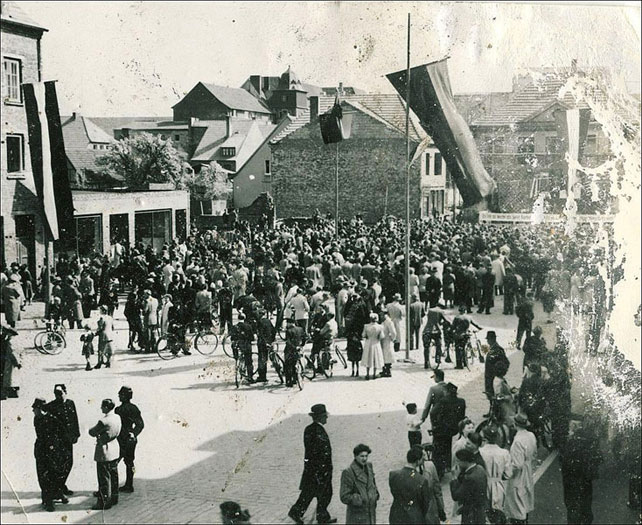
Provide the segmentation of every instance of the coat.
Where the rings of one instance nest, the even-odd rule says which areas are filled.
[[[512,465],[509,451],[491,443],[482,446],[479,451],[486,465],[486,470],[488,477],[488,492],[489,508],[502,511],[504,510],[506,487],[507,480],[512,476]]]
[[[438,474],[435,465],[431,460],[424,463],[423,470],[423,474],[429,485],[430,493],[430,501],[428,511],[425,516],[425,521],[427,525],[440,525],[440,518],[445,515],[445,511],[441,486]]]
[[[305,490],[320,491],[327,487],[331,487],[333,470],[332,459],[332,451],[330,441],[327,433],[321,424],[314,422],[306,427],[304,433],[304,446],[305,450],[304,461],[304,468],[300,483],[299,490]]]
[[[0,358],[2,361],[2,391],[12,388],[13,369],[21,366],[21,363],[13,349],[12,343],[10,339],[3,339],[1,343],[1,354]]]
[[[381,342],[384,364],[392,364],[394,361],[394,355],[392,345],[397,337],[397,335],[394,324],[390,318],[386,317],[382,325],[383,327],[383,338]]]
[[[401,321],[404,315],[402,306],[396,301],[391,303],[386,306],[386,309],[394,325],[396,333],[396,338],[394,342],[400,342],[401,328]]]
[[[487,474],[481,466],[474,464],[450,482],[450,487],[453,500],[463,504],[461,524],[484,524],[486,521],[487,497]]]
[[[340,488],[340,500],[347,505],[345,524],[376,524],[376,505],[380,495],[376,485],[372,463],[367,463],[363,469],[355,460],[351,465],[342,472]]]
[[[362,333],[362,338],[364,338],[363,347],[363,352],[361,362],[362,366],[369,368],[382,368],[384,363],[381,342],[383,338],[383,327],[377,323],[371,323],[364,326]]]
[[[533,462],[537,454],[537,442],[534,434],[524,429],[519,429],[515,436],[510,449],[511,465],[513,470],[513,474],[506,484],[505,512],[508,518],[522,520],[526,519],[528,514],[534,510],[534,491]]]
[[[429,509],[431,496],[429,484],[425,478],[414,469],[406,466],[399,470],[389,472],[389,485],[393,498],[393,502],[390,510],[389,521],[391,525],[399,524],[410,525],[421,525],[426,524],[426,515]]]
[[[89,430],[90,436],[95,437],[97,441],[96,440],[94,459],[97,462],[107,462],[117,460],[120,456],[120,447],[117,438],[121,430],[121,418],[112,410],[106,414],[98,421],[96,425]]]
[[[21,306],[24,301],[24,296],[22,286],[17,282],[9,282],[2,290],[2,296],[6,321],[9,325],[13,324],[20,319]]]

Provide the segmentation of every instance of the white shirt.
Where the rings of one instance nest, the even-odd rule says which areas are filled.
[[[407,414],[406,419],[406,425],[408,431],[419,431],[422,423],[420,413],[414,414]]]

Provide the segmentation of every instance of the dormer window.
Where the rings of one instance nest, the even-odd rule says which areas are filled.
[[[232,147],[223,147],[222,150],[222,156],[225,157],[231,157],[235,156],[236,152],[236,148]]]

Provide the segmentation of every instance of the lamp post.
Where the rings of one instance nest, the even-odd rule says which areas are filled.
[[[405,250],[404,254],[405,268],[405,308],[406,312],[405,319],[405,335],[406,343],[405,356],[407,361],[410,360],[410,342],[411,338],[410,327],[410,290],[409,275],[410,263],[409,259],[410,249],[410,152],[409,122],[410,100],[410,13],[408,13],[407,32],[407,53],[406,102],[406,120],[405,124],[406,140],[406,193]]]

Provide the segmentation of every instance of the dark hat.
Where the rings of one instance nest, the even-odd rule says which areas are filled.
[[[120,394],[122,393],[127,394],[131,396],[133,393],[131,387],[127,386],[122,386],[118,393]]]
[[[485,438],[489,441],[491,441],[495,443],[498,437],[499,433],[496,427],[489,425],[484,429],[482,433],[484,437]]]
[[[434,446],[433,443],[423,443],[419,446],[421,446],[421,448],[428,452],[430,452],[434,450]]]
[[[309,414],[311,416],[318,416],[327,415],[328,413],[325,404],[316,404],[311,407],[311,410]]]
[[[247,510],[242,510],[239,504],[235,502],[231,501],[227,501],[220,504],[220,508],[221,512],[226,518],[234,520],[238,520],[247,521],[251,516]]]
[[[11,327],[5,325],[1,325],[0,328],[0,333],[3,335],[7,335],[14,336],[19,335],[17,331]]]
[[[516,425],[524,428],[528,426],[529,422],[526,416],[525,415],[520,413],[521,414],[517,414],[514,418],[514,421]]]
[[[59,391],[67,392],[66,385],[64,384],[56,384],[54,387],[54,392]]]
[[[450,393],[455,393],[458,391],[458,387],[455,384],[451,383],[447,383],[446,387]]]
[[[458,450],[455,455],[458,460],[463,461],[469,463],[474,463],[475,461],[475,457],[474,453],[470,450],[466,448],[461,448],[463,449]]]
[[[33,403],[32,406],[32,408],[39,408],[43,407],[47,404],[45,399],[41,398],[36,398]]]
[[[496,340],[496,332],[492,330],[489,330],[486,337],[489,338],[495,338]]]

